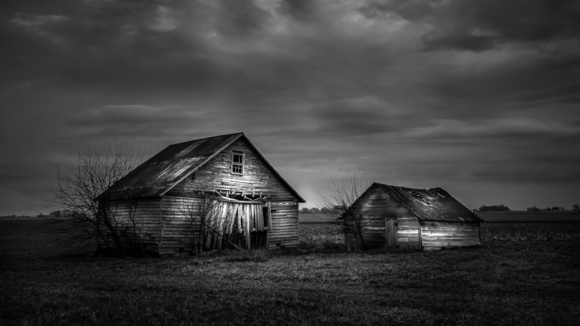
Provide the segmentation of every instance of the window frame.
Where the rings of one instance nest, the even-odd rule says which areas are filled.
[[[245,153],[242,151],[234,151],[236,150],[232,151],[230,172],[233,174],[242,175],[244,174],[245,166]],[[236,154],[237,155],[241,156],[241,163],[235,162],[235,158]],[[238,167],[241,169],[241,172],[235,172],[233,168]]]

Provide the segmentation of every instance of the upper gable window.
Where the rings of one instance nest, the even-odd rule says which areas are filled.
[[[244,166],[244,152],[234,151],[232,153],[232,159],[231,172],[235,174],[243,174]]]

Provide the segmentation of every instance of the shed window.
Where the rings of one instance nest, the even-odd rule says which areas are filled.
[[[231,172],[235,174],[243,174],[244,164],[244,154],[243,152],[233,151],[232,154],[232,161]]]

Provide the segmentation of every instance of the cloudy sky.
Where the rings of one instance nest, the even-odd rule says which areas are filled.
[[[123,141],[152,155],[172,143],[243,130],[269,160],[308,202],[304,206],[317,206],[330,178],[348,178],[356,171],[370,181],[419,188],[443,187],[470,208],[501,203],[518,210],[531,206],[571,206],[580,202],[580,1],[517,0],[355,1],[334,0],[112,1],[99,0],[13,1],[0,3],[0,215],[48,212],[41,201],[47,186],[56,179],[57,164],[66,164],[89,147]]]

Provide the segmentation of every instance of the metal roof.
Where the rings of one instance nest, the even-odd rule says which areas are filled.
[[[373,183],[369,189],[377,187],[383,190],[392,198],[416,216],[421,220],[430,221],[448,221],[459,222],[463,221],[468,222],[481,222],[480,218],[441,188],[423,189],[418,189],[394,186],[377,183]]]
[[[266,164],[280,180],[300,201],[305,202],[292,187],[286,182],[243,133],[237,133],[199,139],[171,145],[140,165],[118,181],[104,193],[100,195],[97,199],[108,193],[111,199],[117,199],[141,197],[158,197],[162,196],[231,144],[240,138],[244,138],[254,150],[258,156],[264,160]]]

